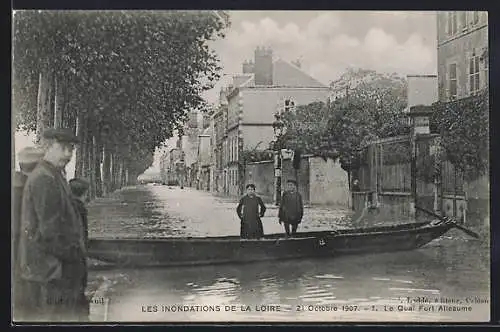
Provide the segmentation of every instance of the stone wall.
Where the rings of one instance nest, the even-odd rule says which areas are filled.
[[[341,167],[339,162],[335,162],[330,159],[326,161],[319,157],[309,158],[310,176],[310,197],[311,203],[325,205],[343,207],[348,208],[351,204],[351,196],[349,191],[348,174]]]
[[[339,164],[330,160],[326,161],[318,157],[304,157],[301,161],[300,169],[296,171],[293,167],[291,159],[284,159],[282,165],[282,192],[286,187],[286,181],[290,179],[298,179],[298,188],[303,198],[305,204],[313,204],[334,206],[348,208],[350,203],[350,195],[348,187],[347,173],[341,169]],[[273,201],[275,192],[274,161],[265,161],[263,162],[249,163],[246,168],[245,185],[253,182],[256,186],[257,193],[268,201]]]

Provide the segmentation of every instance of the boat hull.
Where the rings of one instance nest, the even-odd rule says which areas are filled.
[[[366,229],[323,232],[310,232],[300,233],[291,238],[286,238],[281,234],[270,234],[261,239],[241,239],[237,236],[193,238],[120,239],[89,239],[89,257],[117,266],[125,267],[156,266],[182,266],[250,262],[270,260],[278,260],[312,257],[332,257],[345,254],[354,254],[410,250],[418,248],[447,232],[453,226],[442,223],[435,225],[428,223],[416,223],[389,227],[382,227]]]

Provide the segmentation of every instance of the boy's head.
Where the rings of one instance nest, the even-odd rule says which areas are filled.
[[[294,180],[288,180],[287,183],[287,190],[293,192],[295,192],[297,188],[297,182]]]
[[[72,193],[75,197],[82,199],[84,199],[89,188],[90,184],[86,180],[78,178],[74,178],[69,181],[69,185]]]
[[[248,184],[246,187],[246,191],[248,195],[252,196],[255,195],[255,188],[256,188],[254,184]]]
[[[27,174],[33,171],[33,170],[41,159],[43,158],[44,154],[44,150],[34,147],[26,147],[19,152],[18,156],[20,169],[23,173]]]

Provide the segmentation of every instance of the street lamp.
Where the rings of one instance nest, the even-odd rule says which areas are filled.
[[[279,206],[281,199],[281,189],[282,167],[282,152],[281,154],[282,146],[282,137],[284,133],[285,127],[283,122],[281,118],[281,114],[278,112],[274,113],[275,120],[272,125],[276,139],[274,146],[276,153],[275,175],[276,179],[276,205]]]

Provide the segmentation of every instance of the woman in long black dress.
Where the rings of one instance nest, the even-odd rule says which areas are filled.
[[[249,183],[246,187],[247,193],[240,200],[236,210],[241,222],[240,234],[241,238],[250,239],[260,238],[264,235],[263,231],[263,227],[261,219],[265,215],[266,208],[261,198],[255,194],[255,185]]]

